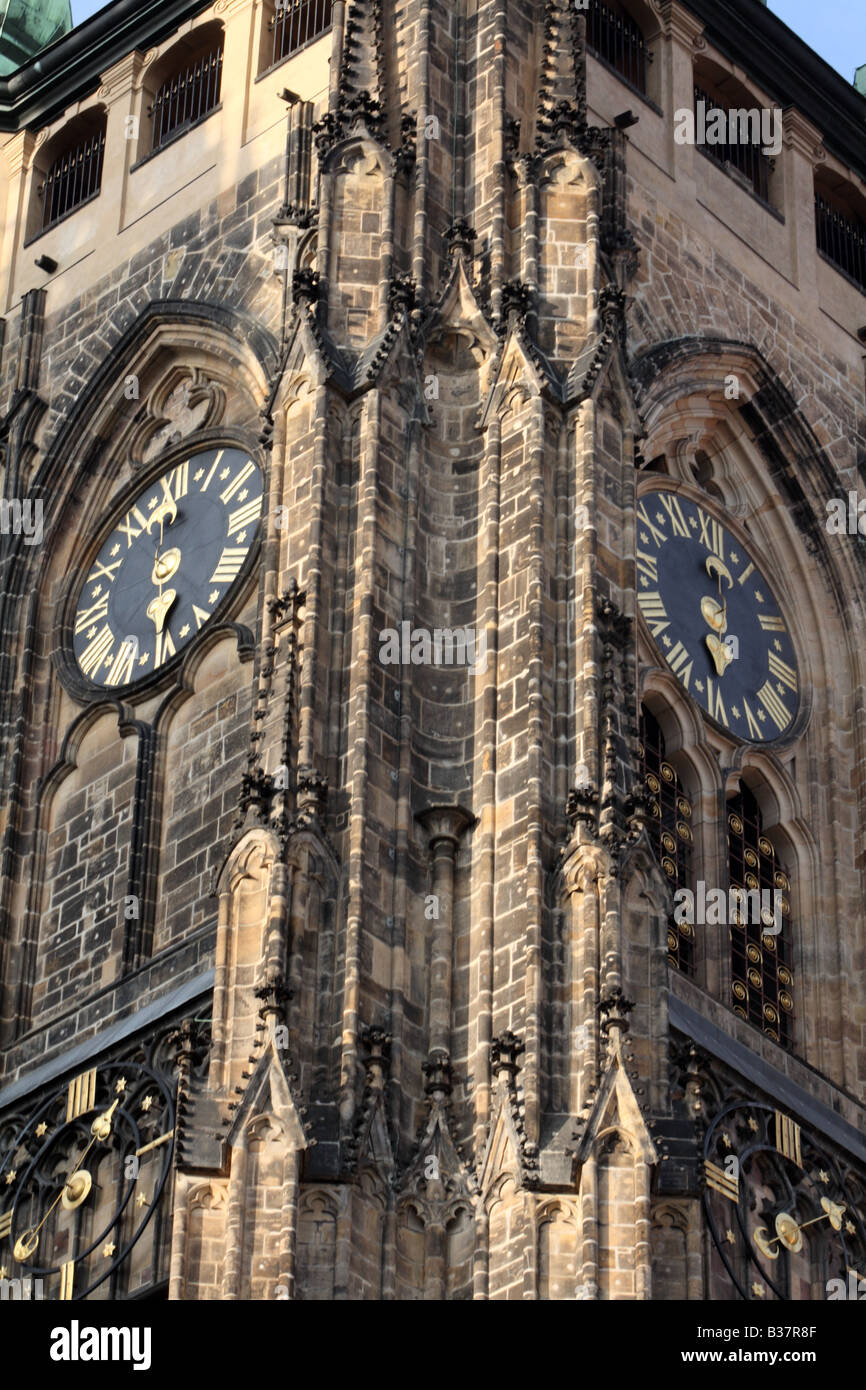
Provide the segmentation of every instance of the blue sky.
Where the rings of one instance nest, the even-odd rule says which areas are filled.
[[[853,81],[854,70],[858,65],[866,64],[866,7],[861,0],[790,0],[770,0],[769,8],[849,81]],[[104,7],[104,0],[72,0],[72,10],[75,23],[79,23]]]

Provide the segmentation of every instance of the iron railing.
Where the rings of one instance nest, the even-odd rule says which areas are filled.
[[[853,217],[847,216],[837,209],[821,194],[815,193],[816,240],[818,249],[837,267],[848,275],[866,292],[866,224]]]
[[[88,136],[77,145],[56,158],[49,168],[45,181],[40,190],[43,199],[42,230],[46,230],[100,191],[105,139],[105,129]]]
[[[751,186],[754,193],[765,203],[769,203],[770,178],[774,167],[772,158],[764,154],[760,143],[735,141],[716,144],[705,142],[700,145],[702,151],[721,164],[733,166]],[[730,108],[696,85],[694,89],[696,122],[699,102],[703,101],[706,117],[711,111],[722,110],[727,118],[730,109],[743,109]],[[728,126],[727,133],[731,133]]]
[[[587,45],[623,77],[642,93],[646,93],[646,63],[652,59],[647,52],[643,34],[637,22],[629,16],[619,13],[600,0],[590,0],[585,12],[587,21],[586,35]]]
[[[273,34],[272,66],[276,64],[322,34],[330,27],[332,20],[332,0],[276,0],[275,13],[270,22]]]
[[[153,120],[152,150],[157,150],[178,134],[208,114],[219,102],[220,98],[223,52],[221,45],[189,66],[175,73],[160,86],[150,110]]]

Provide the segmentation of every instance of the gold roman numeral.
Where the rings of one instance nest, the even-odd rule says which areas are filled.
[[[668,537],[661,529],[650,520],[645,503],[641,501],[637,508],[637,514],[640,521],[647,529],[650,533],[657,547],[665,544]]]
[[[80,633],[95,622],[99,622],[106,617],[108,609],[108,595],[88,609],[80,609],[76,615],[75,628],[76,635]]]
[[[708,1159],[704,1161],[704,1169],[707,1185],[720,1193],[730,1201],[737,1203],[739,1197],[738,1178],[731,1176],[723,1169]]]
[[[82,1114],[94,1107],[95,1102],[96,1080],[97,1072],[95,1067],[75,1078],[69,1083],[67,1095],[67,1105],[66,1122],[76,1119]]]
[[[138,654],[138,642],[136,638],[132,637],[124,639],[115,658],[105,684],[111,686],[128,683],[132,680],[134,673],[135,661]]]
[[[781,1112],[775,1111],[776,1148],[784,1156],[795,1162],[798,1166],[802,1166],[800,1141],[801,1133],[799,1125]]]
[[[707,688],[707,706],[710,716],[728,728],[729,722],[722,696],[721,688],[716,686],[713,680],[708,677],[706,682]]]
[[[227,535],[249,525],[257,520],[260,512],[262,499],[258,497],[230,514],[227,529]]]
[[[638,594],[638,603],[653,635],[657,636],[669,626],[666,610],[662,599],[658,591],[645,591]]]
[[[697,513],[700,529],[699,541],[703,544],[724,562],[724,528],[716,519],[706,515],[698,506]]]
[[[771,651],[768,655],[768,662],[771,675],[790,689],[796,692],[798,687],[796,671]]]
[[[688,689],[693,669],[693,662],[687,650],[681,642],[677,642],[667,657],[668,664],[684,686]]]
[[[216,568],[211,578],[210,583],[224,583],[234,580],[241,568],[248,551],[248,547],[232,548],[227,546],[222,552]]]
[[[84,650],[79,659],[79,665],[83,672],[89,676],[94,675],[106,657],[110,654],[115,638],[110,625],[105,624]]]
[[[207,622],[211,616],[210,613],[193,604],[192,607],[193,614],[196,620],[197,630],[200,630],[203,624]]]
[[[659,493],[661,502],[668,514],[671,522],[673,534],[684,538],[690,538],[690,533],[679,500],[675,495],[668,493]]]
[[[759,740],[763,740],[763,733],[759,725],[751,711],[748,701],[744,700],[743,704],[750,736],[755,739]]]
[[[108,582],[112,582],[114,578],[114,572],[124,563],[122,558],[111,564],[104,564],[98,561],[94,570],[88,577],[86,583],[90,583],[94,582],[101,577],[105,578]]]
[[[126,536],[127,542],[127,549],[131,548],[133,542],[145,529],[147,524],[145,518],[137,507],[133,507],[127,514],[126,518],[117,528],[120,533]],[[135,529],[133,523],[137,523],[139,529]]]
[[[781,731],[790,723],[791,716],[769,680],[756,693],[758,698],[765,707],[768,713]]]
[[[201,494],[206,491],[216,469],[223,457],[225,450],[219,450],[216,455],[210,470],[207,475],[200,489]]]
[[[9,1238],[11,1234],[12,1218],[12,1210],[11,1208],[6,1212],[0,1215],[0,1239]]]
[[[68,1261],[61,1266],[60,1275],[60,1285],[59,1300],[66,1301],[73,1299],[74,1273],[74,1261]]]
[[[182,497],[187,495],[189,476],[189,463],[187,461],[174,468],[169,475],[168,487],[172,498],[177,501]]]
[[[229,483],[220,495],[220,499],[224,504],[228,502],[234,494],[242,485],[245,481],[255,470],[255,465],[252,461],[248,461],[233,480]]]
[[[645,575],[648,579],[657,584],[658,582],[658,563],[655,557],[639,550],[636,552],[637,568],[639,573]]]
[[[742,586],[755,570],[754,564],[750,562],[742,573],[738,576],[738,583]]]
[[[155,644],[154,669],[161,665],[164,661],[175,654],[175,648],[170,630],[166,627],[163,631],[155,634]]]
[[[759,613],[758,620],[761,627],[764,631],[786,632],[785,623],[781,616],[773,616],[763,613]]]

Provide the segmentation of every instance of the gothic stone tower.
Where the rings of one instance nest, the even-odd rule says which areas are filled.
[[[814,188],[864,207],[863,99],[844,88],[816,97],[808,51],[754,1],[571,6],[561,0],[142,3],[119,0],[4,87],[2,760],[1,1277],[42,1277],[50,1297],[214,1299],[822,1299],[836,1276],[866,1271],[863,851],[866,576],[859,537],[827,530],[827,503],[855,488],[864,444],[858,286],[815,246]],[[698,86],[733,104],[778,108],[784,137],[766,185],[672,136]],[[741,921],[730,888],[776,894],[763,916]]]

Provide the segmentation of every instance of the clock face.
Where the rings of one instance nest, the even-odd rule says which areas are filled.
[[[789,1116],[765,1103],[736,1100],[723,1108],[711,1123],[705,1138],[703,1169],[705,1181],[704,1208],[720,1264],[716,1271],[723,1283],[732,1282],[739,1296],[750,1301],[826,1299],[831,1279],[845,1287],[852,1272],[856,1287],[866,1273],[866,1232],[862,1212],[862,1187],[859,1177],[836,1161],[817,1139]]]
[[[91,682],[107,688],[122,687],[154,673],[187,644],[211,618],[234,583],[257,536],[263,500],[263,477],[257,464],[239,449],[216,448],[197,454],[155,478],[117,519],[88,571],[75,606],[73,647],[78,667]]]
[[[44,1298],[84,1299],[116,1272],[124,1260],[127,1274],[135,1273],[142,1284],[152,1272],[153,1255],[140,1240],[156,1208],[171,1170],[174,1134],[174,1110],[170,1084],[150,1067],[131,1061],[90,1068],[39,1104],[0,1159],[0,1278],[41,1280]]]
[[[714,514],[680,493],[660,490],[642,494],[637,507],[637,563],[638,603],[660,653],[682,685],[710,717],[736,737],[756,743],[769,742],[789,733],[798,711],[800,686],[796,655],[787,624],[767,578],[739,540]]]

